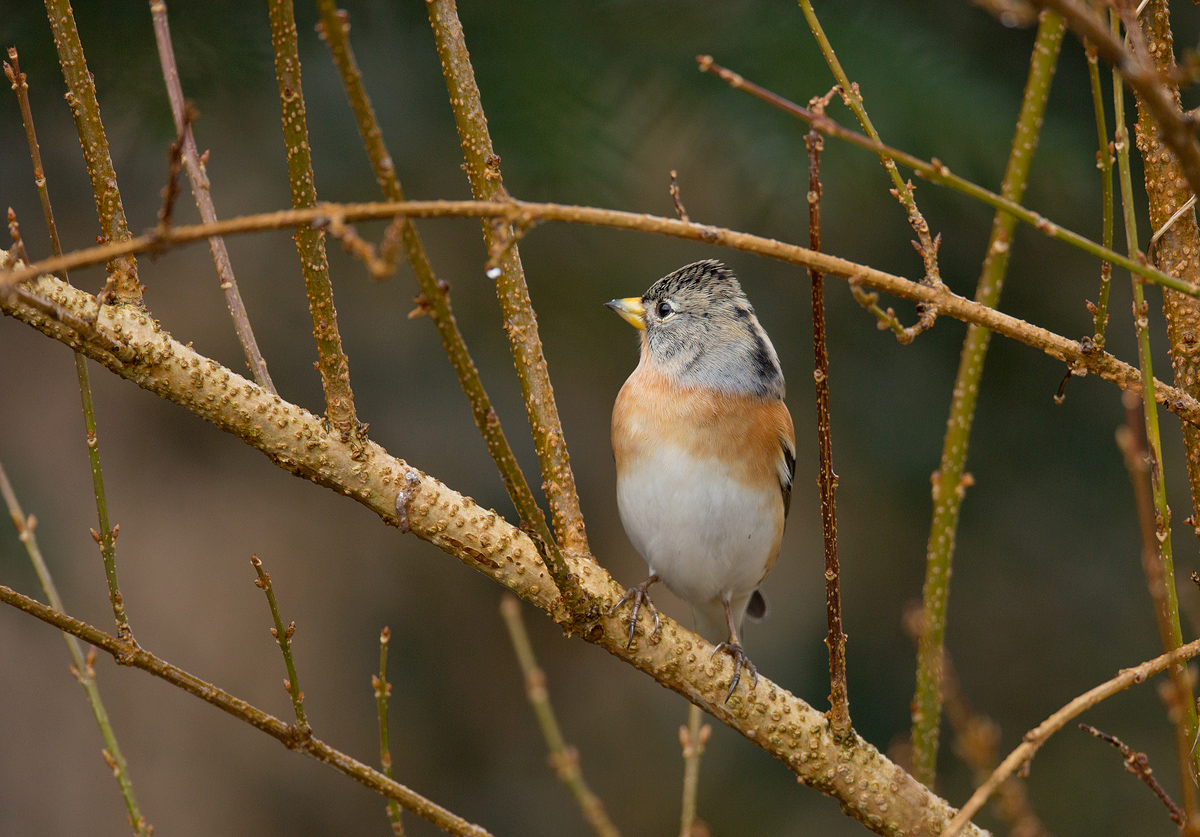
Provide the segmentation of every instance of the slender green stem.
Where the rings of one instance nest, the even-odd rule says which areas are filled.
[[[1195,118],[1183,114],[1173,85],[1165,83],[1162,73],[1144,42],[1138,42],[1132,47],[1126,46],[1119,34],[1114,34],[1097,10],[1103,6],[1072,0],[1030,0],[1035,7],[1053,9],[1063,16],[1080,37],[1090,43],[1116,68],[1120,70],[1124,80],[1136,93],[1141,104],[1153,118],[1162,141],[1171,151],[1178,162],[1178,174],[1184,178],[1193,194],[1200,194],[1200,146],[1195,135]],[[1167,55],[1157,54],[1161,59],[1172,55],[1168,47]],[[1136,4],[1129,3],[1130,13]]]
[[[700,766],[703,753],[711,735],[711,726],[702,723],[703,713],[697,704],[689,704],[688,723],[679,730],[685,768],[684,773],[681,810],[681,824],[680,837],[692,837],[697,833],[694,828],[696,817]]]
[[[1106,122],[1104,99],[1100,76],[1098,57],[1094,47],[1087,47],[1087,59],[1098,137],[1097,161],[1101,174],[1102,198],[1102,243],[1105,248],[1112,249],[1114,225],[1113,190],[1113,154]],[[1097,349],[1103,350],[1105,343],[1105,332],[1108,320],[1108,305],[1111,283],[1112,264],[1102,260],[1100,271],[1101,282],[1098,298],[1093,310],[1094,330],[1093,343]]]
[[[118,637],[133,643],[132,633],[125,610],[117,579],[114,544],[119,528],[110,526],[98,441],[93,403],[86,358],[78,352],[74,356],[85,424],[88,453],[98,517],[99,531],[92,530],[93,537],[100,546],[111,603],[117,626]]]
[[[83,688],[105,744],[105,758],[113,769],[135,833],[144,837],[150,837],[152,829],[140,812],[125,759],[121,751],[96,682],[92,654],[85,655],[77,638],[64,630],[63,636],[73,663],[71,672]],[[61,598],[38,545],[35,533],[36,519],[24,514],[14,490],[1,464],[0,466],[0,491],[20,540],[23,544],[51,608],[60,612],[64,610]]]
[[[501,599],[500,610],[525,680],[527,695],[550,753],[550,762],[556,773],[575,799],[589,825],[598,837],[619,837],[619,833],[609,818],[603,803],[590,788],[583,777],[576,748],[566,743],[549,698],[544,671],[539,667],[521,615],[519,600],[510,593],[504,593]]]
[[[489,278],[494,278],[505,317],[505,326],[533,434],[556,539],[564,552],[575,557],[590,553],[573,474],[545,358],[516,240],[518,235],[511,223],[483,223],[484,238],[489,252]],[[466,169],[475,200],[502,200],[508,198],[491,138],[454,0],[428,0],[427,8],[463,148]],[[582,588],[571,575],[566,563],[552,559],[548,568],[571,613],[580,613],[583,605]]]
[[[842,66],[816,15],[810,0],[799,0],[800,7],[818,45],[840,88],[842,99],[852,112],[868,137],[877,143],[881,143],[881,139],[867,113],[858,85],[852,82]],[[902,178],[892,155],[880,152],[878,156],[893,183],[896,196],[905,209],[911,225],[918,236],[919,250],[925,266],[925,280],[931,283],[941,282],[937,259],[937,245],[932,237],[927,223],[916,204],[911,184]],[[932,326],[936,313],[930,312],[919,325],[919,331]]]
[[[1148,315],[1149,307],[1144,294],[1144,283],[1136,276],[1131,276],[1134,301],[1134,317],[1140,367],[1146,383],[1143,394],[1143,407],[1154,513],[1155,535],[1157,541],[1164,595],[1162,605],[1165,609],[1162,641],[1166,652],[1183,645],[1173,559],[1173,545],[1170,526],[1171,520],[1162,465],[1162,444],[1155,395]],[[1115,147],[1127,250],[1132,255],[1138,253],[1138,237],[1131,171],[1129,133],[1125,117],[1123,80],[1118,71],[1114,70],[1114,95]],[[1200,753],[1193,752],[1191,743],[1196,740],[1198,725],[1197,709],[1192,699],[1192,689],[1185,665],[1180,663],[1170,668],[1170,674],[1178,699],[1180,734],[1176,736],[1181,759],[1195,777],[1200,769]],[[1115,32],[1119,32],[1117,15],[1113,12],[1110,23]],[[1189,793],[1189,812],[1195,805],[1194,794]]]
[[[65,82],[68,88],[67,99],[77,128],[103,234],[108,241],[117,242],[128,240],[130,235],[99,109],[94,81],[88,67],[69,0],[44,0]],[[141,299],[136,260],[129,256],[123,255],[114,258],[108,265],[109,287],[119,301],[135,301]]]
[[[886,154],[930,182],[950,188],[968,197],[1014,216],[1018,221],[1030,225],[1045,235],[1145,277],[1156,284],[1193,296],[1200,296],[1200,285],[1183,280],[1096,243],[1079,234],[1064,228],[1001,194],[997,194],[952,173],[946,165],[936,158],[926,161],[907,153],[875,141],[868,137],[845,128],[825,116],[821,116],[774,93],[713,62],[711,56],[702,55],[696,58],[701,71],[716,75],[735,89],[742,90],[771,105],[809,123],[823,133],[843,140],[878,154]]]
[[[371,678],[377,704],[380,740],[381,770],[388,779],[393,779],[392,758],[389,742],[388,717],[388,703],[391,693],[391,685],[387,680],[387,667],[390,630],[386,625],[380,633],[380,666],[378,675]],[[405,833],[399,803],[392,799],[388,799],[386,809],[392,829],[394,837],[403,837]]]
[[[940,465],[934,479],[932,520],[927,551],[927,566],[923,592],[924,612],[923,632],[919,643],[912,733],[914,776],[931,787],[936,773],[941,697],[940,684],[952,560],[960,506],[970,480],[965,469],[971,427],[991,332],[972,323],[965,338],[951,404]],[[1053,13],[1042,13],[1032,54],[1028,79],[1001,191],[1006,200],[1018,203],[1024,193],[1057,58],[1065,31],[1063,20]],[[1006,273],[1016,219],[1008,213],[996,213],[975,297],[981,305],[996,307]]]
[[[292,701],[297,723],[297,735],[302,738],[311,736],[311,732],[303,707],[303,693],[300,688],[291,650],[291,639],[296,629],[295,622],[290,623],[285,629],[280,615],[270,578],[257,556],[252,556],[251,560],[258,577],[254,583],[263,590],[267,598],[275,626],[271,629],[271,633],[278,643],[284,659],[288,675],[284,686]]]
[[[545,518],[511,448],[457,324],[450,301],[448,283],[439,282],[414,224],[408,216],[396,217],[400,241],[417,280],[424,305],[437,330],[462,388],[468,399],[474,420],[485,441],[525,529],[534,533],[539,545],[557,554],[551,562],[563,563]],[[361,138],[383,194],[390,201],[404,201],[404,194],[356,62],[348,36],[349,24],[333,0],[318,0],[317,5],[321,15],[321,35],[331,52],[356,118]]]
[[[324,234],[310,226],[297,226],[295,235],[312,320],[328,420],[342,435],[343,439],[350,440],[362,432],[356,417],[349,373],[349,362],[342,347],[324,243]],[[293,6],[292,0],[269,0],[269,10],[276,71],[281,103],[283,127],[293,208],[315,207],[317,199],[312,167]]]

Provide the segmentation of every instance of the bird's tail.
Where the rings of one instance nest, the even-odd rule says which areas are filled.
[[[710,641],[716,643],[730,640],[728,623],[723,602],[718,599],[692,606],[695,623],[696,632]],[[755,590],[751,594],[731,600],[730,606],[735,627],[740,634],[744,616],[748,616],[755,621],[759,621],[767,615],[767,602],[759,591]]]

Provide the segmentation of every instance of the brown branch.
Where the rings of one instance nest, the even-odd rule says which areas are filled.
[[[983,784],[974,793],[942,833],[942,837],[952,837],[961,833],[999,786],[1021,766],[1028,763],[1042,744],[1071,720],[1086,710],[1130,686],[1144,682],[1147,678],[1200,653],[1200,639],[1129,669],[1124,669],[1115,677],[1075,698],[1025,735],[1022,744],[1010,753]]]
[[[489,833],[479,826],[470,823],[420,795],[314,737],[299,735],[296,728],[139,647],[121,640],[1,585],[0,601],[35,617],[112,655],[118,663],[146,671],[209,703],[280,741],[289,749],[300,749],[316,759],[331,766],[373,790],[399,802],[404,807],[448,833],[468,837],[489,837]]]
[[[670,174],[669,193],[671,198],[678,218],[685,223],[690,222],[690,218],[681,200],[681,193],[678,181],[677,170],[671,170]]]
[[[165,0],[151,0],[150,5],[158,54],[180,145],[180,152],[199,214],[204,223],[216,222],[217,218],[204,162],[198,152],[191,125],[188,106],[184,99],[171,39]],[[268,391],[276,392],[249,321],[224,240],[219,235],[208,238],[211,254],[228,308],[249,369],[257,382]]]
[[[1077,248],[1161,285],[1195,296],[1200,296],[1200,285],[1180,279],[1092,241],[1079,234],[1064,228],[1010,198],[995,193],[954,174],[945,164],[936,158],[926,161],[843,127],[826,116],[821,116],[745,79],[737,73],[715,64],[709,55],[696,57],[701,71],[714,74],[736,89],[745,91],[765,102],[810,124],[824,134],[838,138],[877,154],[889,156],[901,164],[913,169],[919,176],[931,182],[956,190],[970,198],[1009,214],[1049,237]]]
[[[35,183],[43,209],[43,213],[50,239],[52,252],[57,256],[62,254],[61,246],[57,231],[50,200],[28,94],[28,82],[26,74],[20,70],[17,48],[11,46],[7,51],[11,64],[4,62],[5,74],[17,96],[33,165]],[[66,274],[59,277],[66,280]]]
[[[330,422],[347,439],[357,436],[365,429],[358,424],[350,382],[348,358],[343,351],[322,233],[310,225],[296,227],[295,235],[318,355],[318,363],[326,404],[326,415]],[[312,208],[317,202],[302,86],[296,28],[291,0],[270,0],[269,7],[276,71],[280,97],[293,208]]]
[[[543,483],[558,544],[567,553],[584,556],[589,550],[574,478],[537,325],[511,220],[506,218],[482,225],[490,263],[498,269],[493,277],[505,316],[505,329],[516,366],[542,472]],[[427,7],[464,154],[465,166],[475,200],[503,200],[509,197],[503,185],[498,156],[494,150],[454,0],[428,0]],[[583,605],[573,581],[566,576],[562,565],[550,567],[573,612]]]
[[[1126,770],[1144,782],[1167,808],[1169,817],[1180,827],[1185,826],[1186,818],[1183,811],[1171,798],[1154,777],[1148,763],[1148,757],[1143,753],[1137,752],[1116,737],[1105,733],[1091,725],[1079,723],[1080,729],[1114,746],[1121,752]]]
[[[0,307],[50,336],[73,345],[124,378],[175,403],[260,450],[281,468],[357,500],[389,524],[399,525],[508,588],[559,621],[569,616],[532,540],[502,518],[396,458],[369,440],[354,446],[319,417],[266,392],[248,380],[172,339],[147,315],[125,306],[105,306],[96,326],[124,344],[134,360],[126,364],[37,311],[0,300]],[[762,675],[755,688],[724,702],[733,667],[725,655],[714,655],[713,645],[664,617],[659,641],[628,647],[626,620],[602,607],[580,635],[686,697],[784,763],[804,783],[838,799],[849,813],[876,832],[888,835],[937,835],[954,814],[950,806],[856,735],[835,741],[822,714]],[[605,604],[615,603],[622,590],[595,560],[568,556],[570,570],[591,598]],[[48,275],[39,279],[33,290],[70,309],[94,307],[94,299]],[[864,787],[889,788],[885,794],[862,793]],[[290,728],[275,720],[273,730],[285,735]]]
[[[934,288],[879,270],[794,245],[728,229],[638,213],[587,207],[508,200],[500,202],[456,201],[411,201],[399,203],[325,204],[306,210],[293,210],[232,219],[215,224],[174,227],[166,238],[149,234],[121,244],[103,245],[48,259],[17,270],[0,271],[0,289],[42,274],[103,262],[115,253],[137,252],[174,246],[218,234],[230,234],[292,227],[334,217],[350,220],[392,217],[403,213],[411,217],[500,217],[594,225],[664,235],[746,252],[808,268],[813,266],[825,273],[914,302],[936,305],[942,314],[984,327],[990,331],[1031,346],[1068,365],[1077,376],[1093,373],[1129,391],[1141,392],[1140,371],[1093,346],[1090,338],[1074,341],[941,288]],[[1178,388],[1156,380],[1155,400],[1185,421],[1200,426],[1200,401]]]
[[[825,579],[828,633],[825,641],[828,648],[831,686],[829,720],[833,734],[837,739],[848,735],[851,730],[846,674],[845,648],[847,637],[843,630],[840,597],[840,572],[837,547],[836,506],[835,496],[838,477],[833,471],[828,357],[825,333],[823,275],[818,269],[810,268],[814,355],[814,374],[816,395],[819,460],[818,485],[820,489],[825,563]],[[823,139],[819,132],[812,130],[805,137],[809,161],[809,188],[808,192],[810,249],[821,253],[820,205],[821,189],[819,170]]]

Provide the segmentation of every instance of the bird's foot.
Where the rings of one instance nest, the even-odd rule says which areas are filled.
[[[751,674],[751,690],[756,686],[758,677],[757,669],[746,656],[741,646],[737,641],[722,642],[716,646],[712,656],[715,657],[717,653],[723,650],[727,651],[733,660],[733,673],[725,702],[729,701],[739,683],[743,667]]]
[[[633,602],[628,620],[628,647],[632,647],[636,630],[638,614],[643,605],[648,609],[653,619],[654,629],[652,636],[657,637],[661,630],[660,617],[657,609],[650,598],[648,592],[649,587],[660,579],[656,573],[641,583],[629,588],[610,610],[610,615],[628,601]]]

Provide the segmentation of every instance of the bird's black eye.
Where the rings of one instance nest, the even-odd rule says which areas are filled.
[[[664,300],[659,302],[656,309],[657,314],[660,319],[664,319],[674,312],[674,309],[670,302]]]

